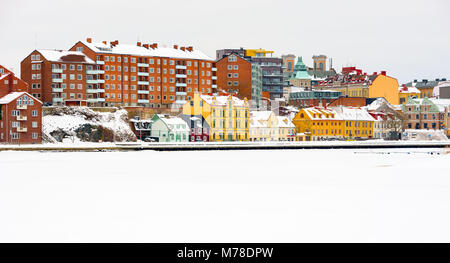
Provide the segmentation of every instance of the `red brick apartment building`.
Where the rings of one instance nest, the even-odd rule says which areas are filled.
[[[76,104],[81,105],[85,103],[89,106],[141,106],[157,108],[181,107],[185,102],[193,97],[194,92],[199,92],[210,95],[217,91],[215,61],[200,51],[190,47],[180,47],[176,45],[172,47],[161,47],[156,44],[144,44],[139,42],[135,45],[121,44],[117,41],[94,43],[90,37],[86,40],[78,42],[67,51],[53,51],[59,52],[59,56],[55,55],[48,56],[43,50],[35,50],[21,62],[22,78],[31,85],[31,90],[36,89],[36,94],[42,94],[42,100],[47,103],[71,105]],[[49,65],[44,65],[46,60],[50,61]],[[33,68],[34,63],[42,65]]]
[[[18,78],[13,73],[2,66],[0,66],[0,143],[41,143],[42,139],[42,102],[27,93],[28,86],[25,82]]]
[[[21,62],[21,78],[29,84],[29,93],[46,103],[50,103],[54,105],[59,105],[63,104],[70,105],[84,105],[88,102],[95,104],[102,101],[105,93],[97,83],[97,74],[95,62],[87,57],[86,55],[80,52],[65,51],[59,50],[35,50]]]
[[[216,62],[217,70],[217,83],[220,90],[228,94],[233,94],[242,99],[246,98],[252,102],[251,106],[254,108],[259,108],[261,104],[262,88],[262,72],[260,66],[246,59],[235,53],[231,53],[230,55],[224,56]]]

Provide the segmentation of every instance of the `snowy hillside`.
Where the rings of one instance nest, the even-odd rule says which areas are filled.
[[[107,113],[96,112],[86,107],[57,107],[50,108],[43,118],[43,137],[46,142],[55,142],[70,141],[74,142],[81,141],[95,142],[102,141],[136,141],[136,137],[130,128],[128,121],[127,110],[119,110],[113,113],[105,112]]]

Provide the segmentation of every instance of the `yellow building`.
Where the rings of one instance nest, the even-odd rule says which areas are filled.
[[[326,90],[340,91],[342,96],[351,97],[355,97],[376,98],[383,97],[391,104],[398,104],[399,98],[398,87],[399,87],[397,79],[387,76],[384,71],[380,74],[376,74],[368,76],[366,75],[362,75],[362,71],[351,67],[353,68],[344,68],[346,71],[339,76],[343,76],[340,78],[335,77],[332,79],[321,81],[314,87],[315,89]]]
[[[287,117],[281,116],[277,116],[271,111],[251,111],[250,114],[250,141],[294,141],[295,137],[295,127],[291,121]]]
[[[295,139],[296,129],[294,124],[285,116],[277,116],[277,128],[278,130],[276,139],[279,141],[294,141]]]
[[[369,114],[367,110],[359,108],[347,107],[337,107],[333,109],[340,117],[343,123],[342,128],[343,126],[342,133],[344,138],[349,139],[359,138],[364,139],[368,139],[373,138],[373,132],[375,119]]]
[[[419,98],[421,97],[421,93],[417,88],[413,87],[407,87],[404,85],[401,87],[399,87],[399,103],[397,104],[405,104],[409,97],[415,98]]]
[[[266,54],[273,54],[274,52],[275,51],[266,50],[259,48],[261,49],[246,49],[245,52],[245,56],[252,57],[266,57]]]
[[[295,125],[297,133],[304,134],[306,135],[306,140],[324,140],[333,138],[338,139],[350,139],[357,138],[368,139],[373,137],[373,124],[375,120],[366,110],[358,108],[344,107],[339,107],[332,109],[327,109],[315,107],[301,109],[293,119],[293,124]]]
[[[275,126],[277,119],[275,114],[271,111],[250,111],[250,118],[249,122],[250,130],[249,132],[251,141],[269,141],[273,140],[275,131]]]
[[[383,74],[377,75],[372,82],[369,87],[368,97],[371,98],[376,98],[383,97],[391,104],[396,104],[399,102],[399,98],[398,89],[399,85],[397,79],[387,76]]]
[[[305,134],[307,140],[319,140],[327,138],[343,138],[343,124],[342,120],[338,114],[333,110],[315,107],[311,107],[309,108],[302,108],[295,116],[292,121],[296,128],[296,132],[299,134]]]
[[[182,114],[187,115],[192,117],[197,116],[202,116],[209,126],[209,141],[245,141],[249,140],[249,106],[246,98],[242,100],[232,96],[218,96],[200,95],[199,93],[195,93],[192,99],[183,106]]]

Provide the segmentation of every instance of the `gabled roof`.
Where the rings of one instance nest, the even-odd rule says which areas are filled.
[[[26,95],[30,97],[36,101],[42,104],[42,102],[31,95],[29,93],[25,92],[12,92],[0,98],[0,104],[8,104],[13,101],[22,96],[22,95]]]
[[[46,60],[54,62],[60,62],[81,63],[86,63],[92,64],[96,63],[84,54],[84,53],[76,51],[51,50],[35,50],[38,51]]]
[[[233,101],[235,106],[241,106],[245,105],[245,101],[238,98],[234,96],[212,96],[208,95],[200,95],[201,100],[202,99],[209,104],[212,104],[215,97],[215,99],[217,104],[220,105],[226,105],[227,101],[228,103],[228,98],[231,97],[232,101]]]
[[[278,127],[287,128],[295,128],[295,125],[285,116],[276,116],[276,117],[278,121]]]

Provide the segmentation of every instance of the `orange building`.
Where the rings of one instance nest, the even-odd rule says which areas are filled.
[[[161,47],[157,44],[144,44],[138,41],[136,45],[119,44],[117,40],[109,43],[105,41],[98,43],[92,42],[91,37],[86,40],[77,42],[70,50],[84,53],[91,59],[95,61],[98,79],[104,83],[105,95],[105,101],[104,105],[109,106],[121,105],[130,106],[143,106],[155,108],[181,107],[187,101],[193,97],[194,92],[211,95],[217,91],[217,80],[215,64],[214,60],[193,47],[180,47],[176,44],[172,47]]]
[[[257,63],[252,63],[248,60],[234,53],[232,53],[223,57],[216,62],[217,72],[217,83],[221,90],[228,94],[232,94],[241,99],[247,98],[250,102],[250,107],[257,110],[261,105],[262,83],[262,72],[260,67]]]
[[[104,90],[101,84],[97,82],[97,74],[95,62],[82,53],[78,52],[57,50],[33,50],[21,63],[21,77],[28,85],[30,94],[44,102],[54,105],[62,105],[66,104],[75,105],[84,105],[88,102],[92,105],[100,105],[104,100]]]

